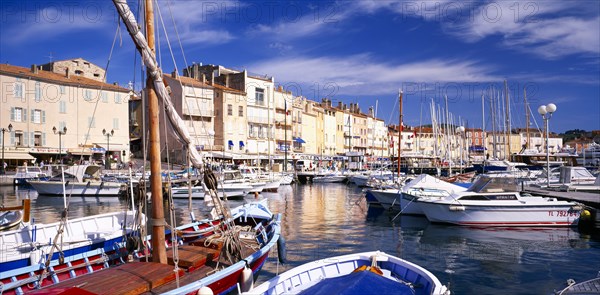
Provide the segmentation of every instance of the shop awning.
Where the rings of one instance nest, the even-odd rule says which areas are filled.
[[[102,148],[90,148],[90,150],[94,153],[100,153],[104,154],[106,151],[106,149]]]
[[[73,155],[88,155],[88,156],[93,154],[92,150],[89,148],[70,148],[72,149],[68,149],[68,152]]]
[[[302,138],[298,137],[295,137],[293,138],[295,142],[302,143],[300,144],[306,143]]]
[[[229,146],[233,146],[234,144],[232,140],[229,140],[228,143]]]
[[[244,147],[245,146],[243,141],[239,141],[239,145],[240,147]]]
[[[117,143],[113,144],[112,141],[108,146],[107,143],[96,143],[96,145],[106,150],[113,151],[121,151],[126,150],[129,148],[126,145]]]
[[[4,150],[4,159],[7,160],[32,160],[36,158],[32,156],[32,155],[25,151],[8,150]]]

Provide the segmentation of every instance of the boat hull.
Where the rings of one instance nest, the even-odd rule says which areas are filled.
[[[69,195],[88,196],[119,196],[123,190],[123,184],[119,183],[105,182],[93,183],[89,182],[81,183],[66,183],[64,193],[63,192],[63,186],[61,182],[47,181],[29,181],[28,183],[41,195],[63,196],[63,194]]]
[[[374,259],[378,267],[385,272],[389,272],[389,276],[383,275],[379,277],[379,282],[385,282],[394,278],[404,282],[403,286],[412,285],[418,287],[411,291],[421,294],[449,294],[448,290],[432,273],[417,265],[402,259],[377,251],[346,255],[324,259],[308,263],[292,269],[279,275],[272,279],[258,286],[245,294],[298,294],[306,291],[310,288],[323,283],[330,279],[336,279],[351,274],[361,267],[368,267],[372,265]],[[362,292],[367,288],[374,288],[372,284],[364,285],[359,282],[347,283],[348,289],[343,290],[347,294]]]
[[[430,222],[446,223],[469,226],[500,226],[504,227],[519,226],[539,226],[562,227],[577,226],[581,210],[574,208],[573,204],[557,205],[541,205],[519,206],[520,205],[490,206],[470,205],[462,203],[458,204],[441,203],[422,201],[417,201]]]
[[[419,205],[415,201],[416,197],[405,193],[403,193],[396,189],[388,189],[384,190],[371,190],[370,192],[373,197],[384,209],[389,210],[395,210],[399,211],[403,214],[410,215],[422,215],[424,214]]]

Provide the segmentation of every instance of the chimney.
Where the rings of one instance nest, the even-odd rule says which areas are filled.
[[[38,72],[38,67],[34,64],[32,64],[31,67],[31,72],[35,74],[39,73]]]
[[[374,117],[374,109],[371,105],[369,108],[369,115],[370,117]]]
[[[224,78],[225,82],[225,85],[226,87],[230,87],[229,84],[230,75],[225,75],[225,80]]]
[[[205,73],[202,73],[200,79],[201,77],[201,82],[204,83],[206,83],[207,82]]]
[[[175,70],[171,73],[171,77],[175,79],[178,77],[178,74],[176,70]]]
[[[70,73],[69,68],[66,68],[66,78],[69,79],[70,79]]]
[[[343,105],[341,101],[338,101],[338,106],[337,107],[338,109],[342,109]]]

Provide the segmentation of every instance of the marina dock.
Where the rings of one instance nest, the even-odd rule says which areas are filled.
[[[547,190],[529,186],[524,188],[524,192],[526,192],[547,197],[553,197],[559,199],[579,202],[591,207],[593,207],[600,210],[600,194],[596,193],[581,192],[569,191],[559,191]]]

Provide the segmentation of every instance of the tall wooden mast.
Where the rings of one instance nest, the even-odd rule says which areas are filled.
[[[149,152],[151,176],[150,176],[152,199],[152,214],[153,218],[152,222],[153,226],[152,231],[152,253],[153,261],[166,264],[167,262],[165,243],[165,223],[162,190],[161,168],[160,145],[159,122],[159,110],[158,99],[154,87],[154,81],[148,72],[146,87],[148,103],[149,125]],[[153,0],[145,0],[146,32],[149,49],[155,54],[155,49],[153,4]]]

